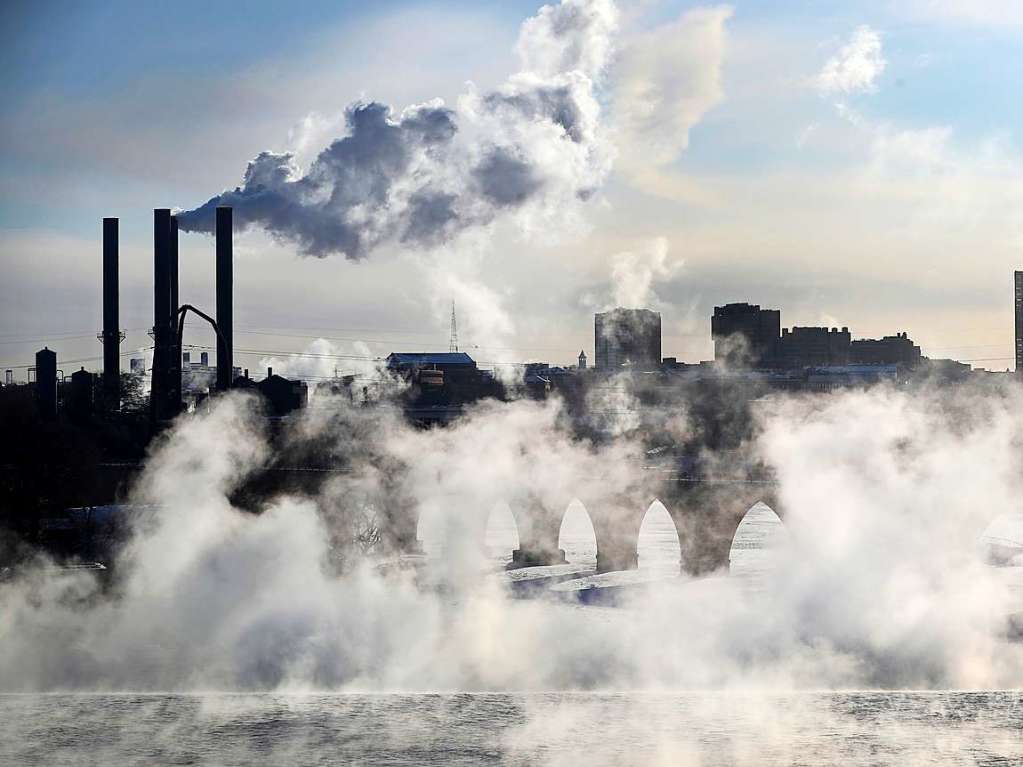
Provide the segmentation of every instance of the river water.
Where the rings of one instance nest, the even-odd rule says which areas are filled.
[[[723,765],[1023,765],[1023,692],[848,692],[765,695],[717,693],[661,694],[553,694],[115,695],[0,695],[0,765],[104,765],[586,765]]]

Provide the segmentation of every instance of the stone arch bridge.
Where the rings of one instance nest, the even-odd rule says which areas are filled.
[[[678,535],[683,569],[692,574],[706,573],[727,564],[732,541],[737,528],[747,511],[758,502],[763,502],[784,518],[777,494],[777,484],[769,480],[691,478],[672,474],[628,488],[610,488],[596,480],[573,492],[538,491],[526,488],[513,497],[501,496],[479,499],[478,506],[489,511],[502,501],[507,503],[517,527],[520,547],[513,553],[513,567],[564,563],[564,552],[558,547],[561,525],[570,503],[577,500],[584,506],[591,522],[596,543],[598,572],[634,569],[638,564],[637,548],[641,524],[651,504],[657,501],[663,505],[674,523]],[[405,503],[400,513],[388,515],[383,533],[397,550],[413,551],[417,544],[416,532],[422,509]],[[461,533],[482,546],[489,513],[458,518],[458,524],[474,527]]]

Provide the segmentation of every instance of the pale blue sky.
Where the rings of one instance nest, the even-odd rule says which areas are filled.
[[[843,324],[862,336],[906,330],[934,355],[990,360],[976,364],[1003,369],[1011,352],[1009,274],[1023,265],[1023,191],[1019,83],[1023,77],[1023,13],[998,2],[941,0],[803,2],[734,2],[717,23],[725,43],[714,48],[714,29],[683,22],[678,36],[658,37],[666,61],[688,45],[696,52],[673,63],[682,98],[704,86],[691,115],[665,130],[683,138],[671,160],[643,169],[625,145],[599,196],[556,242],[498,237],[468,262],[445,262],[443,268],[487,288],[514,329],[493,337],[494,322],[464,310],[464,334],[492,347],[513,347],[513,357],[567,362],[592,345],[591,313],[615,294],[610,265],[620,251],[642,252],[653,238],[666,238],[670,267],[653,274],[651,302],[665,315],[665,354],[696,360],[709,353],[709,312],[715,302],[750,299],[782,308],[783,324]],[[399,108],[438,96],[453,105],[468,81],[494,88],[517,68],[514,46],[520,24],[538,9],[534,2],[216,3],[6,3],[0,13],[0,158],[6,170],[0,189],[0,365],[20,363],[53,334],[83,332],[57,349],[65,357],[98,357],[98,346],[83,335],[99,329],[99,226],[102,215],[122,216],[123,324],[142,329],[149,321],[149,239],[153,206],[193,206],[239,182],[247,161],[264,149],[296,149],[300,121],[312,112],[330,119],[355,99],[378,99]],[[394,249],[363,264],[301,259],[288,247],[251,232],[240,238],[238,325],[276,329],[357,328],[435,333],[426,339],[396,333],[382,340],[400,346],[444,342],[444,286],[425,296],[421,274]],[[616,79],[642,36],[670,27],[685,11],[714,4],[649,1],[620,5],[619,56],[601,93],[610,136],[622,141]],[[825,93],[819,75],[864,26],[877,37],[883,66],[865,87]],[[183,293],[209,304],[208,242],[192,234],[184,243]],[[280,335],[264,348],[302,349],[307,340]],[[337,132],[312,135],[311,158]],[[717,98],[705,90],[712,79],[720,84]]]

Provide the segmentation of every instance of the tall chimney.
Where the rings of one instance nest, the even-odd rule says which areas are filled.
[[[181,410],[182,387],[181,382],[181,353],[177,337],[177,313],[179,306],[178,253],[178,220],[176,216],[170,216],[168,226],[169,314],[168,320],[169,330],[169,349],[167,370],[168,382],[167,399],[168,417],[176,416]]]
[[[154,209],[154,351],[150,399],[152,420],[157,421],[165,420],[168,416],[169,372],[171,361],[170,303],[171,299],[171,278],[170,209]]]
[[[220,334],[217,340],[217,389],[225,392],[231,387],[233,362],[233,280],[232,207],[221,206],[216,208],[216,319]]]
[[[105,408],[109,411],[119,410],[120,387],[119,348],[121,340],[119,325],[119,252],[118,233],[119,219],[115,217],[103,218],[103,330],[102,334],[103,352],[103,392]]]

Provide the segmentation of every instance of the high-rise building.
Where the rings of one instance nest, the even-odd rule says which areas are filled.
[[[659,313],[645,309],[626,309],[618,307],[608,312],[596,314],[594,319],[595,341],[595,369],[599,371],[615,371],[626,369],[641,371],[659,370],[661,359],[661,318]]]
[[[1023,376],[1023,271],[1014,271],[1015,300],[1015,369],[1017,376]]]
[[[731,365],[758,366],[773,357],[781,334],[780,325],[780,310],[761,309],[759,305],[744,303],[732,303],[714,308],[712,319],[712,334],[716,362],[726,362]]]

